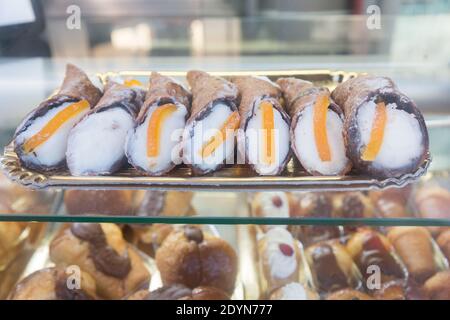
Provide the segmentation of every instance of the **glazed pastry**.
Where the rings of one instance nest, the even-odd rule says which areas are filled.
[[[217,288],[213,287],[207,287],[205,286],[192,289],[180,284],[171,284],[173,285],[164,286],[160,288],[150,292],[146,290],[142,290],[137,292],[129,297],[128,300],[230,300],[230,297],[223,291]]]
[[[396,177],[416,171],[423,162],[427,156],[429,145],[428,131],[423,116],[413,101],[399,91],[397,87],[390,78],[367,75],[360,75],[337,86],[331,96],[337,104],[343,108],[345,117],[344,132],[347,154],[356,169],[361,172],[380,178],[389,177]]]
[[[229,294],[233,292],[235,284],[237,272],[237,257],[233,248],[224,240],[204,232],[199,227],[187,225],[180,229],[172,232],[163,242],[161,246],[156,253],[156,262],[157,266],[160,271],[163,284],[168,285],[177,283],[185,285],[191,288],[202,286],[212,286],[223,290]]]
[[[189,71],[187,74],[187,80],[191,88],[192,94],[192,102],[191,115],[187,121],[183,136],[183,159],[184,163],[190,165],[196,174],[204,174],[216,171],[229,159],[234,157],[235,141],[235,132],[239,127],[240,119],[237,107],[237,98],[238,92],[236,86],[222,78],[213,76],[201,71]]]
[[[67,212],[71,215],[134,215],[133,199],[135,192],[131,190],[67,190],[64,194],[64,201]]]
[[[344,175],[351,170],[352,165],[346,155],[346,147],[344,142],[343,125],[343,110],[330,98],[330,91],[324,87],[316,87],[313,83],[299,79],[293,78],[281,78],[276,81],[280,86],[286,101],[288,112],[292,120],[290,128],[291,147],[305,170],[312,175]]]
[[[353,262],[351,257],[343,246],[337,241],[325,241],[320,243],[312,245],[306,249],[306,255],[308,263],[310,266],[315,285],[319,292],[330,292],[349,287],[356,287],[357,283],[353,271]]]
[[[119,299],[134,291],[139,286],[149,281],[150,275],[144,264],[142,259],[138,253],[129,245],[124,240],[120,228],[114,224],[104,223],[73,223],[70,227],[63,230],[53,239],[50,245],[50,258],[56,265],[61,266],[77,265],[83,270],[91,275],[96,281],[99,296],[109,299]]]
[[[168,191],[148,190],[137,195],[136,203],[139,203],[137,210],[136,215],[141,216],[183,216],[190,215],[191,209],[192,211],[191,203],[194,193],[187,191]]]
[[[401,279],[397,279],[382,283],[380,289],[373,291],[373,295],[375,299],[382,300],[424,300],[429,299],[427,295],[414,281],[410,280]]]
[[[93,300],[97,298],[96,293],[96,285],[94,280],[89,274],[82,271],[81,274],[81,279],[80,288],[69,288],[68,283],[68,276],[63,268],[46,268],[34,272],[19,282],[15,287],[8,298],[10,300]]]
[[[135,128],[129,132],[126,147],[126,153],[129,163],[133,165],[136,169],[144,174],[155,176],[162,175],[173,169],[176,165],[181,163],[180,146],[183,132],[190,107],[191,95],[184,87],[175,80],[169,77],[164,76],[156,72],[152,72],[149,83],[149,89],[142,108],[136,120]]]
[[[16,256],[20,249],[18,246],[20,242],[20,237],[26,225],[24,223],[16,222],[0,222],[0,271],[4,269]]]
[[[290,119],[283,106],[280,102],[282,94],[278,85],[272,82],[267,77],[243,76],[232,77],[232,81],[237,87],[239,92],[240,106],[239,104],[240,124],[240,131],[238,137],[238,159],[244,160],[260,175],[275,175],[279,174],[283,171],[291,157],[289,129],[290,125]]]
[[[425,291],[432,300],[450,300],[450,271],[442,271],[437,273],[426,281],[423,287]]]
[[[270,300],[319,300],[320,298],[318,294],[312,290],[308,288],[297,282],[291,282],[273,291],[270,296]]]
[[[343,289],[332,293],[328,295],[326,299],[329,300],[373,300],[373,298],[366,294],[362,292],[352,289]]]
[[[265,287],[265,291],[269,292],[277,288],[292,282],[297,282],[299,279],[299,274],[300,254],[298,246],[295,240],[285,228],[275,227],[269,230],[262,238],[258,240],[258,249],[263,285]]]
[[[432,239],[427,229],[422,227],[393,227],[388,234],[388,238],[393,245],[396,251],[406,266],[410,275],[416,280],[421,283],[437,272],[438,268],[435,262],[434,255],[434,250],[432,246]]]
[[[114,173],[121,169],[127,162],[125,154],[125,148],[127,132],[133,129],[136,117],[142,104],[134,90],[126,86],[111,81],[106,84],[104,95],[91,111],[88,112],[71,130],[68,138],[66,155],[67,159],[67,165],[71,174],[77,176],[109,175]]]
[[[251,201],[251,211],[253,216],[260,217],[267,217],[288,218],[290,214],[289,198],[287,193],[283,192],[257,192],[253,197]],[[274,226],[266,226],[262,226],[263,231],[267,231],[269,229]]]
[[[410,216],[407,206],[408,206],[408,202],[411,192],[411,186],[400,188],[390,188],[385,190],[379,191],[370,191],[369,196],[373,203],[377,212],[378,216],[386,218],[401,218]]]
[[[437,239],[437,242],[441,250],[449,262],[450,260],[450,228],[447,229],[441,233]]]
[[[66,166],[66,152],[69,133],[73,126],[96,105],[100,98],[102,93],[90,80],[84,72],[72,64],[67,64],[65,78],[58,92],[48,99],[44,101],[24,119],[17,129],[14,138],[14,149],[19,158],[22,165],[33,170],[42,171],[47,171],[61,169]]]
[[[384,282],[395,279],[401,279],[406,278],[406,273],[402,267],[392,254],[393,249],[388,240],[382,234],[370,229],[360,229],[350,237],[346,245],[347,250],[357,265],[363,277],[366,279],[374,273],[369,270],[370,266],[377,266],[380,268],[381,276],[381,281]]]
[[[293,193],[291,203],[291,216],[296,217],[321,218],[330,218],[335,215],[332,197],[327,193],[318,193],[314,192],[312,193]],[[337,238],[340,236],[339,228],[334,226],[303,226],[299,225],[291,227],[292,234],[306,246],[322,241]]]

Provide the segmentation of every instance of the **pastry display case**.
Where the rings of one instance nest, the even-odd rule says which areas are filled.
[[[447,32],[428,38],[427,33],[447,26],[449,15],[406,15],[411,6],[383,4],[382,28],[369,28],[368,17],[360,10],[365,1],[351,7],[348,1],[285,4],[266,1],[211,1],[177,1],[179,8],[156,1],[116,1],[110,6],[75,0],[82,17],[79,25],[66,17],[66,1],[22,1],[11,21],[0,21],[0,171],[0,299],[25,300],[450,300],[450,81]],[[252,136],[251,130],[263,131],[260,141]],[[128,15],[121,12],[123,3],[129,4]],[[216,131],[204,135],[200,125]],[[306,13],[310,10],[326,11],[319,15]]]

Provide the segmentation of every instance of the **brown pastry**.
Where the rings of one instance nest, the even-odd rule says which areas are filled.
[[[17,247],[20,241],[20,237],[25,227],[25,224],[18,222],[0,222],[0,271],[16,256],[17,252]]]
[[[327,296],[326,300],[373,300],[373,298],[366,294],[362,292],[352,289],[347,289],[349,288],[345,289],[342,289],[332,293]]]
[[[297,282],[299,279],[299,274],[300,254],[298,245],[290,233],[285,229],[280,227],[276,227],[270,229],[258,242],[258,250],[262,279],[263,291],[269,292],[277,288],[292,282]]]
[[[343,246],[336,241],[326,241],[311,246],[306,249],[306,257],[311,269],[312,274],[315,285],[319,292],[330,292],[349,287],[356,287],[358,284],[353,272],[354,265],[351,257]]]
[[[426,281],[423,287],[425,291],[432,300],[450,300],[450,271],[442,271],[437,273]]]
[[[414,281],[410,280],[401,279],[397,279],[382,283],[381,288],[373,291],[373,295],[375,299],[382,300],[424,300],[428,299],[426,294]]]
[[[156,262],[157,266],[160,271],[163,284],[168,285],[177,283],[185,285],[191,288],[202,286],[212,286],[223,290],[229,294],[233,293],[237,272],[237,257],[233,248],[224,240],[204,232],[199,227],[187,225],[180,229],[172,232],[163,242],[161,246],[156,253]]]
[[[387,239],[379,233],[371,229],[360,229],[352,235],[346,245],[347,250],[357,265],[363,277],[366,279],[374,273],[368,269],[374,265],[380,267],[381,277],[381,281],[384,282],[395,279],[401,279],[406,278],[406,272],[392,254],[393,248]]]
[[[158,248],[159,248],[166,237],[174,230],[174,226],[170,224],[158,224],[146,225],[132,224],[124,225],[122,229],[124,234],[125,239],[136,246],[142,251],[149,255],[149,256],[154,257]]]
[[[133,190],[65,190],[64,201],[67,212],[71,215],[133,215],[134,211],[133,204]]]
[[[333,197],[333,203],[335,208],[334,213],[335,217],[352,218],[352,219],[361,218],[368,218],[373,217],[374,213],[374,209],[371,202],[369,198],[361,192],[342,192],[336,193]]]
[[[296,217],[319,218],[329,218],[334,216],[333,198],[328,193],[293,193],[291,203],[291,216]],[[302,242],[305,246],[322,241],[336,238],[340,236],[339,228],[334,226],[292,226],[291,229],[293,235]]]
[[[379,191],[370,191],[369,196],[373,203],[377,212],[378,216],[386,218],[400,218],[407,217],[411,215],[408,209],[408,203],[411,192],[411,186],[400,188],[390,188],[385,190]]]
[[[450,219],[450,191],[438,186],[430,186],[424,185],[416,191],[414,202],[417,211],[420,216],[424,218],[433,219],[443,219],[447,220]],[[435,235],[442,231],[444,229],[441,227],[429,227],[428,229]]]
[[[437,272],[437,267],[434,258],[434,251],[432,245],[432,240],[429,232],[426,228],[420,227],[394,227],[389,230],[388,237],[400,257],[405,264],[411,276],[416,280],[421,283]]]
[[[139,193],[135,202],[139,203],[136,213],[139,216],[182,216],[191,215],[191,201],[194,195],[192,192],[184,191],[161,191],[150,190]]]
[[[289,198],[287,193],[283,192],[257,192],[253,197],[251,201],[251,212],[253,216],[260,217],[267,217],[288,218],[290,214]],[[268,226],[262,225],[261,227],[264,232],[275,226]]]
[[[37,271],[31,274],[18,283],[13,290],[8,298],[10,300],[92,300],[97,298],[96,293],[96,285],[94,279],[88,274],[82,271],[81,273],[80,286],[79,288],[69,286],[70,282],[69,276],[64,268],[45,268]]]
[[[437,239],[437,242],[441,250],[449,262],[450,260],[450,228],[448,228],[441,233],[440,233]]]
[[[57,265],[66,266],[73,265],[77,265],[83,270],[91,275],[96,281],[98,294],[104,298],[113,299],[119,299],[134,291],[140,285],[149,281],[150,275],[143,262],[139,254],[129,245],[124,240],[120,228],[114,224],[104,223],[100,224],[96,223],[74,223],[70,227],[65,229],[56,236],[52,241],[50,245],[50,256],[52,261]]]
[[[297,282],[291,282],[273,291],[270,296],[270,300],[319,300],[320,296],[316,292],[305,286]]]
[[[127,300],[230,300],[230,297],[223,291],[217,288],[213,287],[208,287],[204,286],[191,289],[181,284],[171,284],[173,285],[164,286],[160,288],[150,292],[146,290],[141,290],[130,296]]]

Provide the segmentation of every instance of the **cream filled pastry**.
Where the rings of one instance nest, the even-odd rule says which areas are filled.
[[[270,296],[270,300],[319,300],[319,295],[315,292],[301,284],[297,282],[292,282],[281,287],[273,291]]]
[[[289,199],[287,193],[283,192],[260,192],[255,194],[251,202],[251,208],[253,216],[264,217],[288,218],[290,213]],[[262,226],[263,230],[267,230],[273,226]],[[284,228],[287,226],[279,226]]]

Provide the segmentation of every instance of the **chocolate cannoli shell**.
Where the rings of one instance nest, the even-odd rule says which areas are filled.
[[[345,118],[344,125],[344,138],[347,149],[347,155],[357,170],[382,178],[387,177],[394,177],[415,171],[421,165],[425,159],[429,148],[429,142],[428,133],[424,119],[414,102],[405,95],[399,91],[394,83],[390,78],[366,75],[351,79],[341,84],[332,92],[331,96],[336,103],[343,108]],[[361,137],[359,133],[357,121],[357,114],[359,107],[377,96],[381,96],[386,103],[396,102],[398,108],[403,110],[413,115],[417,120],[421,129],[423,138],[422,142],[423,148],[422,155],[404,167],[391,169],[375,167],[371,161],[362,161],[360,153]]]
[[[240,128],[245,131],[256,106],[256,103],[264,99],[270,102],[276,110],[278,110],[284,120],[290,127],[290,119],[280,102],[282,98],[282,94],[280,88],[274,83],[267,79],[250,76],[239,76],[231,78],[231,80],[237,87],[239,91],[239,95],[240,103],[239,108],[240,118]],[[241,159],[245,159],[246,164],[248,162],[245,138],[241,133],[238,137],[238,150]],[[289,151],[285,159],[281,161],[277,174],[281,173],[292,156],[291,149]]]
[[[65,103],[74,103],[84,99],[88,101],[92,109],[102,96],[102,94],[99,89],[93,85],[86,74],[79,68],[71,64],[67,64],[65,77],[59,91],[54,95],[39,104],[37,108],[30,112],[16,129],[13,139],[15,140],[17,136],[27,129],[32,123],[36,119],[45,115],[51,109],[56,108]],[[23,165],[32,170],[41,171],[51,171],[61,169],[67,165],[65,159],[53,166],[47,167],[43,167],[30,162]],[[23,153],[22,146],[15,144],[15,151],[20,160]]]
[[[330,102],[330,108],[343,120],[343,110],[332,100],[330,91],[327,88],[314,86],[313,83],[299,79],[293,78],[281,78],[276,81],[283,93],[283,96],[286,102],[286,108],[291,119],[290,133],[291,139],[291,147],[297,156],[298,159],[301,159],[298,151],[295,146],[295,130],[302,111],[307,107],[314,104],[319,95],[327,95]],[[344,175],[350,171],[352,167],[350,160],[348,164],[339,175]],[[311,174],[316,175],[320,175],[320,172],[310,171]]]
[[[191,115],[187,122],[190,123],[195,120],[199,120],[208,114],[209,109],[214,103],[214,102],[222,100],[228,102],[233,112],[238,110],[235,104],[238,94],[237,87],[233,84],[222,78],[209,75],[208,73],[201,71],[194,70],[187,73],[187,79],[190,86],[193,98],[192,101]]]

